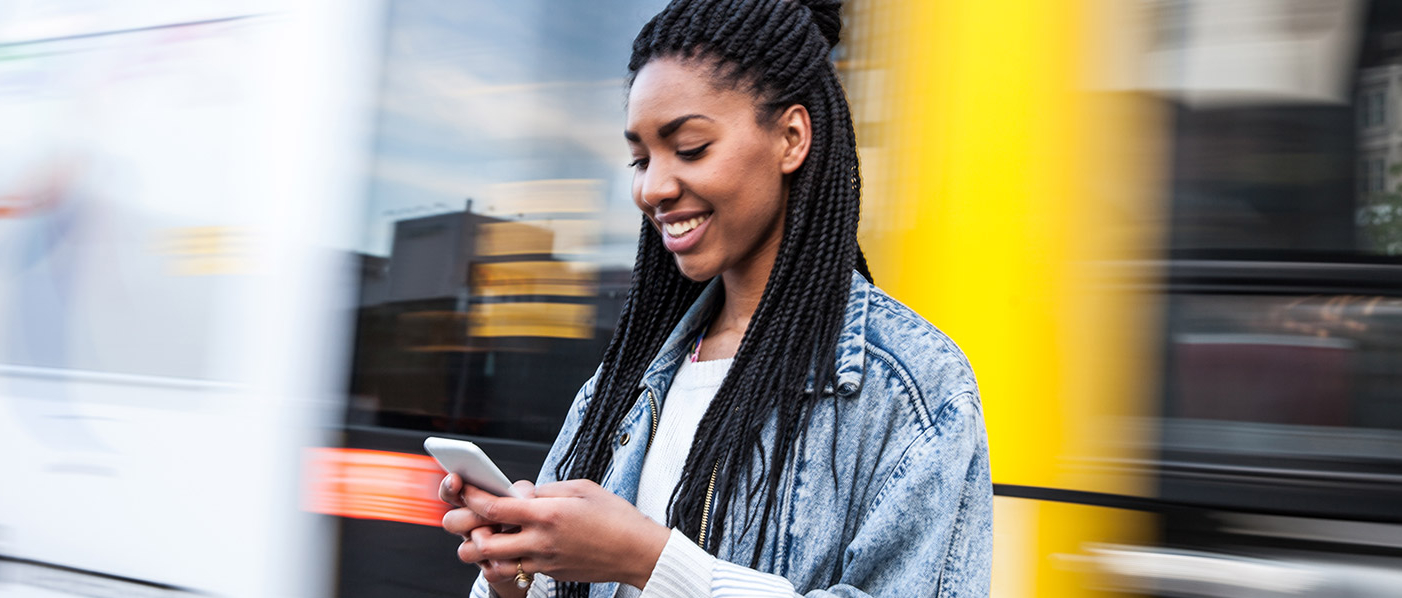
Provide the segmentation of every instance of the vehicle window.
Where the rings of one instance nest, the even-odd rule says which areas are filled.
[[[1175,384],[1169,417],[1184,422],[1170,427],[1169,445],[1217,453],[1249,454],[1330,460],[1402,461],[1402,325],[1402,298],[1377,295],[1203,295],[1184,295],[1174,302],[1171,377]],[[1352,434],[1349,429],[1364,429],[1367,433]]]
[[[1187,27],[1161,42],[1162,86],[1173,107],[1171,247],[1178,255],[1298,256],[1304,254],[1347,255],[1402,255],[1402,129],[1397,126],[1402,94],[1402,16],[1394,3],[1326,2],[1313,3],[1262,3],[1260,12],[1242,13],[1238,3],[1186,2]]]
[[[1402,263],[1402,134],[1397,112],[1402,103],[1402,8],[1395,3],[1319,2],[1324,11],[1286,3],[1260,14],[1231,13],[1230,3],[1192,2],[1188,24],[1167,50],[1183,85],[1166,96],[1173,112],[1169,251],[1161,470],[1164,497],[1229,507],[1276,508],[1285,503],[1306,513],[1396,517],[1399,507],[1369,498],[1368,485],[1395,485],[1402,470]],[[1206,23],[1235,18],[1231,27],[1206,27]]]

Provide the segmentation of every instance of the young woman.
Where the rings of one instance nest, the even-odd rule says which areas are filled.
[[[496,498],[449,475],[439,492],[458,507],[443,518],[446,530],[464,537],[457,556],[483,569],[472,595],[646,596],[986,596],[991,556],[991,495],[986,440],[975,381],[967,361],[954,343],[918,315],[873,287],[856,240],[860,183],[850,111],[829,56],[840,30],[839,2],[814,0],[676,0],[644,27],[633,44],[625,137],[634,157],[633,200],[644,215],[637,260],[621,319],[598,372],[579,392],[536,484],[517,482],[527,499]]]

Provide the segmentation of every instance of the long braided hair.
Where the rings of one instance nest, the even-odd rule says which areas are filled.
[[[675,0],[643,27],[633,44],[629,83],[650,60],[675,57],[713,66],[710,72],[717,82],[748,91],[755,97],[759,118],[774,118],[790,105],[801,104],[810,112],[813,139],[806,160],[791,176],[783,233],[774,267],[731,366],[700,424],[668,511],[668,523],[694,539],[699,534],[709,488],[714,477],[714,503],[703,548],[713,554],[719,552],[732,499],[745,491],[746,525],[759,521],[759,538],[765,537],[774,510],[781,472],[824,385],[834,383],[836,349],[853,269],[871,279],[857,241],[860,185],[855,138],[849,108],[830,55],[841,33],[840,0]],[[559,479],[584,478],[601,481],[612,459],[612,442],[625,415],[638,400],[642,374],[705,285],[683,277],[655,229],[644,218],[629,292],[616,331],[605,352],[595,394],[556,474]],[[776,425],[773,445],[766,451],[760,435],[771,418]],[[587,584],[564,584],[564,596],[584,596]],[[750,566],[757,566],[763,542],[757,542]],[[809,372],[815,376],[812,396],[807,392]]]

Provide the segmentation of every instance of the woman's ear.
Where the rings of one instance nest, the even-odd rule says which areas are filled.
[[[812,134],[810,115],[804,106],[796,104],[787,108],[779,118],[778,125],[782,134],[782,143],[783,151],[780,164],[781,172],[786,175],[793,173],[803,164],[811,146]]]

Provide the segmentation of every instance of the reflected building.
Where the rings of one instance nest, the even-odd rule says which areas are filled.
[[[560,425],[566,406],[593,370],[612,332],[630,279],[628,270],[599,272],[593,263],[562,260],[554,254],[555,235],[546,225],[476,214],[467,210],[403,220],[395,223],[391,256],[361,255],[361,282],[352,384],[350,423],[550,442]]]
[[[1389,174],[1388,167],[1399,162],[1399,155],[1402,151],[1402,129],[1398,125],[1390,107],[1402,96],[1402,64],[1388,64],[1360,70],[1357,100],[1357,122],[1359,149],[1358,178],[1358,188],[1364,199],[1371,195],[1395,187],[1397,177]]]
[[[1358,206],[1356,218],[1360,231],[1360,242],[1381,254],[1402,255],[1402,123],[1398,110],[1402,100],[1402,33],[1387,32],[1370,39],[1363,52],[1363,66],[1359,69],[1355,104],[1358,152],[1357,169],[1357,186]]]

